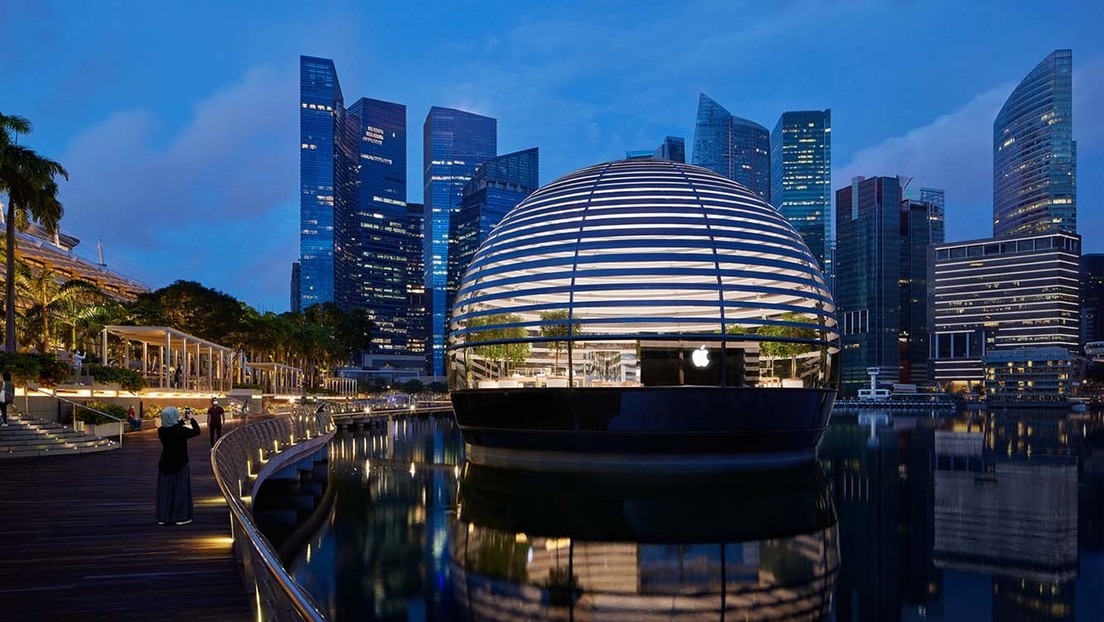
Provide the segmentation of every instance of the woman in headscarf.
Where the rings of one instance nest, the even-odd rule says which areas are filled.
[[[177,407],[168,406],[161,411],[161,426],[158,430],[158,435],[162,445],[162,452],[158,465],[159,472],[157,494],[157,517],[159,525],[182,525],[190,523],[193,518],[193,504],[190,475],[187,440],[200,435],[200,427],[196,421],[187,416],[181,421]]]

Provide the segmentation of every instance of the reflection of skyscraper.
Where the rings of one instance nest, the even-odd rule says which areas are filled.
[[[1071,50],[1056,50],[1040,62],[1011,93],[995,119],[993,126],[994,165],[993,172],[993,205],[994,237],[1002,237],[1057,231],[1076,232],[1076,143],[1073,139],[1072,54]]]
[[[462,191],[480,163],[497,153],[497,123],[495,119],[463,111],[434,106],[430,111],[423,126],[424,190],[423,251],[425,292],[427,305],[430,368],[433,375],[443,377],[446,320],[458,282],[450,282],[449,275],[457,275],[457,253],[453,246]]]
[[[827,250],[826,245],[831,236],[831,111],[799,111],[783,112],[770,136],[771,158],[771,203],[800,233],[810,250],[820,263],[822,269],[826,267]]]
[[[703,93],[700,95],[694,139],[693,164],[705,167],[741,184],[766,201],[770,202],[771,182],[770,176],[771,172],[770,132],[759,124],[733,115],[715,101]]]
[[[512,209],[539,187],[539,152],[536,147],[526,150],[490,158],[478,166],[472,178],[464,188],[460,208],[457,214],[456,237],[454,241],[458,258],[455,263],[449,262],[459,273],[449,275],[449,281],[458,283],[479,246],[508,211]]]

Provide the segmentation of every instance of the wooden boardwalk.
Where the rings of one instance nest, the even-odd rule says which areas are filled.
[[[0,620],[250,620],[250,595],[244,591],[231,547],[228,510],[220,495],[210,465],[206,426],[189,444],[195,511],[195,522],[184,526],[157,526],[154,508],[160,444],[154,430],[126,434],[122,449],[94,454],[0,461]]]

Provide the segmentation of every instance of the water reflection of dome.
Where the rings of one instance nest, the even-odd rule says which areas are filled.
[[[461,482],[458,511],[450,541],[451,576],[455,595],[473,619],[505,620],[580,619],[630,619],[636,622],[658,619],[731,619],[827,619],[839,568],[836,513],[820,466],[763,474],[731,474],[709,479],[669,476],[651,478],[539,473],[468,464]]]
[[[810,459],[827,422],[835,392],[839,341],[834,304],[819,268],[800,236],[774,209],[745,188],[706,169],[674,162],[625,160],[579,170],[542,187],[508,214],[478,250],[460,285],[452,318],[448,350],[449,380],[456,412],[473,460],[491,463],[496,449],[575,453],[694,455],[772,454],[774,462]]]

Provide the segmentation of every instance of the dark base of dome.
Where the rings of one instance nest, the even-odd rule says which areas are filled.
[[[513,468],[616,470],[620,469],[695,470],[783,468],[815,460],[816,449],[828,423],[836,391],[816,389],[695,387],[566,388],[466,390],[452,392],[453,409],[468,448],[468,459],[480,464]]]

